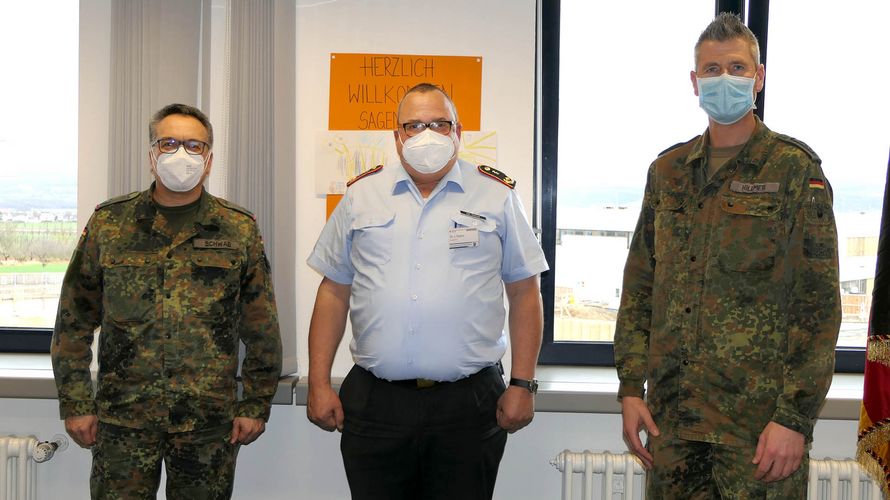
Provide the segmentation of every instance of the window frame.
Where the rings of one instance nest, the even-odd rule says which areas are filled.
[[[45,328],[9,327],[4,326],[0,328],[0,353],[34,353],[45,354],[49,353],[53,331],[53,329]]]
[[[541,276],[541,288],[544,311],[544,327],[542,344],[538,361],[539,365],[614,366],[614,344],[609,342],[588,342],[554,341],[555,270],[558,263],[555,258],[557,233],[556,216],[558,166],[559,110],[560,0],[539,1],[540,64],[540,141],[537,146],[540,151],[540,192],[541,244],[551,269]],[[769,16],[769,0],[715,0],[715,15],[720,12],[734,12],[745,18],[745,6],[748,10],[746,23],[758,38],[761,52],[761,62],[766,65]],[[837,347],[836,352],[835,373],[864,373],[865,347]],[[756,115],[764,119],[766,86],[756,99]]]
[[[13,326],[1,323],[4,319],[0,318],[0,354],[49,354],[53,332],[53,327],[27,327]],[[79,44],[83,44],[83,38],[86,32],[84,25],[90,18],[82,14],[83,7],[79,5],[76,9],[78,13],[77,22],[78,26],[77,39]],[[83,64],[81,49],[77,50],[79,68],[78,73],[78,80],[80,80],[79,74]],[[79,214],[79,198],[76,198],[75,206],[70,209]],[[73,236],[75,244],[80,233],[76,228]],[[81,179],[78,173],[78,189],[81,189]],[[83,102],[79,101],[78,108],[83,107]],[[107,92],[103,94],[107,100]],[[76,227],[82,227],[79,222]],[[77,149],[81,148],[80,142]],[[75,250],[72,245],[71,251]],[[81,154],[78,149],[77,154]]]

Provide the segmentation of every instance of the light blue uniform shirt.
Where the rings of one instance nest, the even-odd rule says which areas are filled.
[[[466,162],[459,161],[425,200],[400,163],[389,164],[380,171],[359,180],[349,188],[325,226],[307,262],[313,268],[339,284],[351,284],[350,313],[353,335],[350,347],[355,363],[382,379],[395,380],[424,378],[441,381],[455,381],[496,363],[506,351],[504,292],[503,284],[529,278],[549,268],[515,191],[482,173]],[[478,246],[449,249],[449,239],[461,228],[478,228]]]

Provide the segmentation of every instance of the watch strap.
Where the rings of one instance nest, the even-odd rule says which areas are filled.
[[[528,380],[515,378],[511,377],[509,381],[509,385],[521,387],[527,389],[531,394],[536,394],[538,386],[538,381],[535,379]]]

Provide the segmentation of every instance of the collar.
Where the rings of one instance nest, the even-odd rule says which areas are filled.
[[[737,156],[738,162],[756,165],[760,165],[771,150],[774,143],[773,135],[771,131],[760,119],[757,115],[754,115],[755,121],[755,129],[751,136]],[[690,153],[686,158],[685,164],[691,167],[694,162],[707,158],[707,148],[709,141],[709,130],[707,129],[695,143]]]
[[[155,182],[152,182],[150,188],[142,192],[138,198],[135,209],[135,217],[137,221],[148,220],[153,220],[157,213],[158,205],[153,198],[153,193],[156,187]],[[202,187],[201,195],[199,199],[200,204],[196,216],[196,220],[204,223],[210,214],[212,196]]]
[[[418,190],[413,180],[400,162],[391,169],[394,172],[392,180],[392,194],[396,194],[411,189]],[[464,191],[464,182],[463,175],[461,171],[461,160],[458,159],[447,174],[438,183],[431,193],[430,198],[449,184],[454,184],[460,191]]]

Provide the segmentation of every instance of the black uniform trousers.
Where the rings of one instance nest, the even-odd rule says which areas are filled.
[[[492,366],[460,381],[420,387],[413,380],[392,382],[380,379],[360,367],[354,366],[344,381],[339,392],[344,411],[345,418],[340,447],[353,500],[400,500],[437,499],[486,500],[492,497],[499,465],[506,443],[507,433],[496,424],[497,401],[506,388],[498,367]]]

